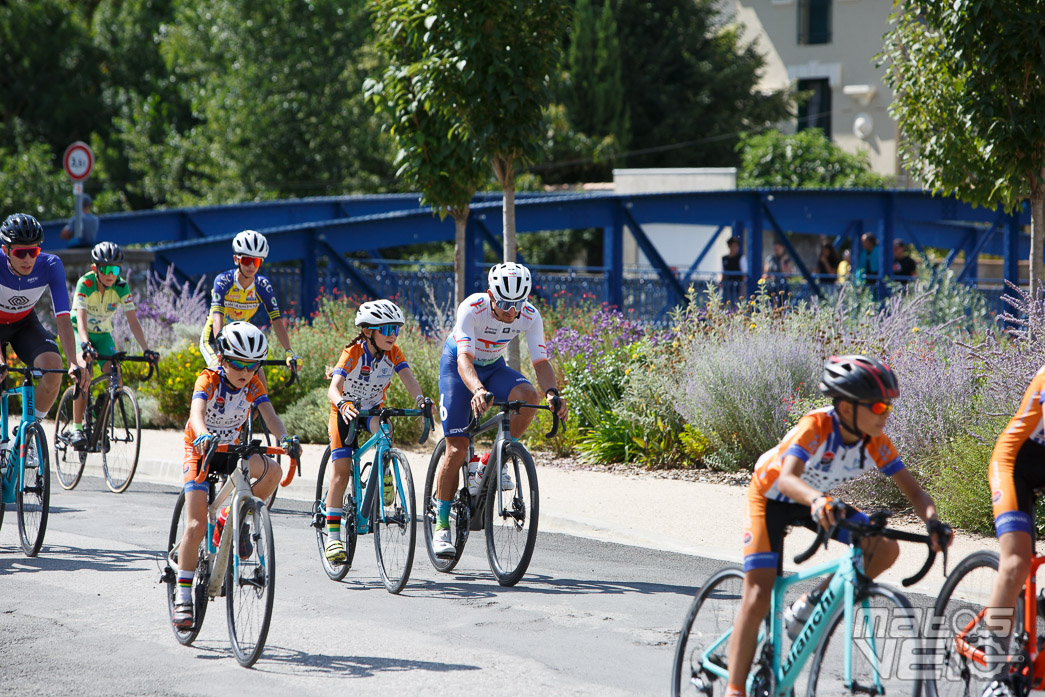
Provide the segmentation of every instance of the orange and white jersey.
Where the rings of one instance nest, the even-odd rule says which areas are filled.
[[[256,373],[243,388],[236,390],[229,387],[223,378],[221,370],[208,369],[201,372],[194,385],[192,400],[201,399],[206,401],[204,420],[208,432],[218,437],[219,443],[224,444],[235,443],[241,428],[248,418],[251,406],[269,401],[266,389]],[[187,444],[191,444],[197,435],[194,431],[190,420],[185,426],[184,437]]]
[[[531,361],[535,364],[549,359],[544,337],[543,320],[538,310],[529,302],[524,303],[518,317],[512,323],[504,323],[493,317],[489,295],[485,292],[471,295],[458,307],[456,323],[444,346],[444,351],[455,357],[462,352],[472,356],[476,365],[484,366],[492,364],[502,357],[510,342],[521,333],[525,333]]]
[[[785,436],[779,445],[763,454],[758,460],[753,473],[752,483],[767,499],[784,502],[792,502],[789,498],[781,494],[777,486],[784,458],[789,455],[797,456],[805,465],[801,480],[824,493],[863,474],[860,442],[850,445],[843,444],[840,424],[835,409],[831,406],[809,412]],[[870,440],[866,447],[866,456],[884,475],[891,476],[905,467],[889,437],[883,435]]]
[[[996,442],[992,455],[992,461],[1015,462],[1016,457],[1024,443],[1029,440],[1045,447],[1045,414],[1043,414],[1043,402],[1045,402],[1045,366],[1035,374],[1024,394],[1020,406]]]
[[[357,408],[361,410],[377,407],[384,402],[385,394],[394,375],[409,366],[401,349],[396,345],[384,353],[379,360],[374,360],[365,341],[346,346],[332,374],[344,377],[342,392],[343,398],[354,402]]]

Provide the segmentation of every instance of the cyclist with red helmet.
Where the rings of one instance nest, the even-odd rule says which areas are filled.
[[[729,684],[726,697],[743,697],[760,626],[769,609],[774,582],[782,570],[783,543],[788,527],[798,524],[815,530],[816,522],[828,527],[834,524],[835,499],[829,492],[844,483],[862,475],[868,462],[893,480],[928,527],[938,551],[938,536],[947,529],[938,521],[935,505],[904,465],[884,428],[899,389],[893,370],[877,359],[858,355],[832,356],[825,363],[819,390],[833,400],[833,405],[809,412],[784,437],[780,444],[759,457],[748,489],[743,537],[745,575],[742,602],[729,645]],[[871,538],[861,541],[867,575],[873,578],[891,566],[899,554],[898,544],[892,539]],[[867,516],[851,506],[845,506],[845,517],[867,521]],[[803,595],[794,605],[811,610],[815,604]],[[838,531],[835,539],[849,544],[848,531]]]

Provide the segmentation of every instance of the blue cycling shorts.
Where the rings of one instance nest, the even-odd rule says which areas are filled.
[[[444,349],[440,362],[439,388],[440,394],[439,408],[444,436],[462,436],[469,423],[472,393],[460,378],[456,353],[449,350],[448,345],[444,345]],[[530,384],[527,378],[507,365],[502,357],[488,366],[475,365],[477,376],[487,391],[492,393],[497,401],[506,400],[514,387],[519,384]]]

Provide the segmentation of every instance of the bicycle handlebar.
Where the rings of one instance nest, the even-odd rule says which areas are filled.
[[[225,453],[238,455],[240,459],[248,459],[255,454],[283,455],[287,452],[281,447],[261,445],[260,440],[254,440],[247,444],[219,444],[215,441],[212,441],[203,457],[203,461],[200,471],[194,480],[197,484],[205,481],[209,474],[210,461],[215,453]],[[291,474],[286,480],[285,487],[293,478],[292,474],[295,467],[295,461],[292,460]]]
[[[349,428],[345,443],[353,443],[357,433],[359,420],[377,417],[381,423],[391,417],[403,417],[424,416],[424,430],[417,444],[424,444],[427,440],[433,425],[432,409],[434,402],[427,397],[424,402],[425,406],[423,409],[404,409],[385,407],[368,410],[360,410],[355,418],[350,421]]]
[[[90,353],[94,359],[105,362],[110,361],[118,364],[126,362],[139,362],[148,363],[149,369],[143,380],[148,381],[154,374],[157,368],[157,362],[145,356],[129,355],[125,352],[117,352],[113,354],[107,355],[98,354],[95,350]]]
[[[553,422],[551,431],[545,434],[546,439],[554,438],[557,434],[560,424],[558,413],[558,408],[563,398],[554,395],[549,405],[529,404],[523,400],[503,401],[495,401],[492,393],[486,392],[484,396],[489,406],[501,407],[501,414],[512,412],[518,413],[521,408],[528,408],[551,411]],[[479,428],[479,417],[473,411],[466,431],[470,434]]]
[[[288,365],[286,360],[266,359],[259,362],[261,366],[277,366],[289,368],[291,372],[291,375],[286,384],[281,386],[283,388],[291,387],[298,379],[298,361],[293,361]]]
[[[914,533],[887,527],[886,524],[891,512],[883,510],[874,512],[869,515],[870,521],[866,523],[859,521],[845,518],[845,504],[836,500],[831,504],[835,517],[835,524],[829,528],[818,525],[817,535],[810,547],[794,557],[794,562],[799,565],[811,558],[821,544],[826,548],[829,539],[833,538],[836,530],[845,529],[852,533],[852,543],[855,544],[860,538],[876,536],[903,541],[926,544],[928,551],[927,558],[920,569],[913,575],[901,581],[903,587],[909,587],[922,579],[933,566],[937,552],[931,548],[931,535]],[[947,556],[947,547],[951,534],[949,529],[938,533],[939,541],[943,549],[945,569]]]

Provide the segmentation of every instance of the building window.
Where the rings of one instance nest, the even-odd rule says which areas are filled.
[[[798,45],[826,44],[831,42],[831,0],[798,0]]]
[[[806,79],[798,81],[798,92],[812,92],[808,100],[799,107],[797,126],[799,131],[811,128],[820,128],[828,139],[832,138],[831,123],[831,88],[828,78],[820,79]]]

